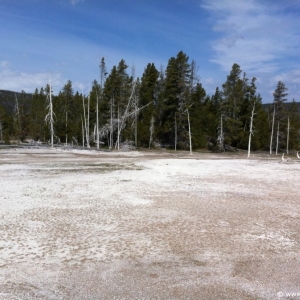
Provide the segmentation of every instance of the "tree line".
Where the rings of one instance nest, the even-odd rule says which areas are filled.
[[[263,106],[261,97],[257,90],[255,77],[249,79],[238,64],[234,64],[222,87],[217,87],[213,96],[208,96],[197,75],[198,66],[194,60],[190,61],[188,56],[182,50],[176,56],[170,58],[166,68],[157,69],[153,63],[149,63],[145,68],[141,78],[136,78],[133,70],[129,73],[129,67],[123,59],[108,72],[103,57],[100,63],[100,72],[99,81],[94,80],[87,95],[73,89],[72,82],[68,81],[57,95],[53,95],[51,84],[36,90],[30,98],[23,92],[10,101],[9,105],[0,104],[0,141],[7,143],[13,140],[20,141],[30,138],[47,144],[51,140],[49,100],[51,99],[53,134],[54,142],[92,147],[107,147],[111,149],[118,148],[123,142],[139,147],[169,147],[174,149],[207,148],[213,151],[224,151],[237,148],[246,150],[249,145],[249,137],[251,137],[251,150],[287,151],[299,149],[300,117],[297,104],[294,100],[288,107],[284,104],[287,100],[287,89],[284,83],[279,81],[274,91],[274,103],[266,109]]]

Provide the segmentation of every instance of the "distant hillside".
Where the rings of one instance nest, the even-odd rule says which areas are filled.
[[[18,99],[19,100],[24,97],[24,99],[30,101],[32,98],[32,94],[22,93],[11,91],[4,90],[0,90],[0,106],[1,106],[5,109],[8,114],[13,113],[13,112],[15,105],[15,99],[16,95]]]
[[[269,107],[273,104],[271,103],[267,103],[269,104],[262,104],[263,108],[267,111],[268,111]],[[293,102],[287,102],[289,103],[284,103],[284,106],[287,111],[290,107],[292,103]],[[300,115],[300,102],[296,102],[296,103],[298,107],[298,112]]]
[[[32,94],[26,93],[23,94],[19,92],[10,91],[6,90],[0,90],[0,106],[4,107],[5,109],[8,113],[12,113],[14,109],[15,105],[15,99],[16,95],[19,100],[20,100],[22,96],[23,98],[29,102],[32,98]],[[269,103],[265,104],[261,104],[267,112],[268,110],[268,109],[272,104],[273,103]],[[284,103],[284,107],[288,110],[289,108],[292,103],[293,102],[287,102],[289,103]],[[300,102],[296,102],[296,103],[298,107],[298,111],[300,114]]]

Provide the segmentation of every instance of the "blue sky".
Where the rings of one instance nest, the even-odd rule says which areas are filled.
[[[95,79],[99,80],[99,65],[101,57],[105,57],[108,71],[123,58],[130,67],[129,74],[134,64],[135,76],[141,76],[147,64],[154,62],[158,69],[162,66],[166,67],[170,57],[176,56],[179,51],[184,51],[190,58],[195,60],[199,68],[198,74],[206,91],[211,94],[225,82],[233,64],[237,62],[249,78],[256,77],[258,89],[265,103],[274,101],[272,95],[279,80],[283,81],[288,89],[288,100],[300,101],[300,0],[294,0],[168,0],[36,0],[0,0],[0,89],[19,91],[34,92],[35,88],[44,87],[50,77],[55,93],[59,92],[68,80],[72,81],[74,89],[87,93],[91,82]]]

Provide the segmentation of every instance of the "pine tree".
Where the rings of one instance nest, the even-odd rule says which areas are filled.
[[[274,99],[273,104],[272,125],[271,135],[270,142],[270,153],[272,153],[272,149],[274,148],[274,144],[275,144],[276,150],[276,155],[278,152],[278,150],[285,136],[281,130],[281,126],[283,126],[283,122],[285,113],[284,112],[284,108],[283,104],[287,101],[286,96],[288,95],[286,91],[287,91],[287,89],[282,81],[279,81],[275,90],[273,94]]]
[[[240,76],[242,72],[238,64],[234,64],[230,73],[227,77],[227,81],[222,85],[223,90],[222,93],[223,98],[222,105],[222,110],[224,118],[224,142],[230,146],[237,147],[240,141],[240,132],[243,125],[240,116],[240,111],[242,103],[245,97],[244,96],[246,92],[245,85],[247,82],[246,78],[241,79]]]
[[[193,90],[191,97],[192,105],[190,109],[190,114],[192,133],[192,143],[194,149],[205,147],[207,146],[207,141],[206,137],[209,130],[210,130],[209,126],[210,126],[212,120],[209,120],[211,117],[208,106],[209,106],[208,102],[208,98],[207,98],[205,89],[202,86],[199,82]]]
[[[32,100],[30,106],[30,113],[29,130],[29,134],[34,141],[41,141],[45,142],[46,128],[45,120],[46,112],[46,96],[42,87],[39,92],[36,88],[34,95],[33,93]]]
[[[300,116],[297,104],[294,99],[293,100],[288,110],[288,115],[290,124],[289,139],[289,144],[287,149],[299,151],[300,147]]]
[[[4,142],[5,144],[9,144],[10,142],[10,136],[12,135],[13,131],[13,117],[1,104],[0,106],[0,115],[1,129],[1,133],[0,140],[1,138],[1,143]]]
[[[154,120],[157,118],[154,103],[156,95],[158,85],[158,81],[159,73],[154,64],[149,63],[145,69],[141,79],[141,83],[139,91],[140,107],[142,107],[150,103],[152,103],[146,107],[139,112],[138,117],[138,130],[139,142],[141,146],[145,147],[149,145],[149,141],[151,132],[150,128],[152,124],[152,140],[155,140]]]
[[[168,65],[166,70],[166,74],[164,96],[164,103],[162,119],[162,138],[168,145],[174,145],[175,141],[175,115],[176,117],[176,129],[178,138],[177,141],[179,148],[183,149],[187,149],[189,144],[187,123],[187,115],[185,112],[191,103],[190,91],[191,73],[190,65],[188,61],[189,57],[180,50],[176,58],[173,57],[169,59]]]
[[[65,142],[67,146],[69,136],[69,139],[72,139],[72,127],[74,119],[75,116],[73,111],[74,107],[73,99],[74,93],[72,85],[72,83],[69,79],[68,81],[64,86],[62,90],[62,96],[64,104],[64,110],[63,108],[64,114],[63,119],[65,122]]]
[[[30,115],[29,110],[30,104],[27,100],[25,91],[22,90],[21,95],[19,98],[16,94],[15,96],[15,100],[14,121],[14,134],[16,138],[23,142],[27,136],[29,132],[29,123]]]

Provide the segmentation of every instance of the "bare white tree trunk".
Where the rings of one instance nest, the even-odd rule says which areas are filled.
[[[54,145],[54,120],[53,116],[54,114],[53,110],[52,95],[51,88],[51,84],[49,84],[49,94],[48,103],[47,110],[48,108],[48,113],[45,118],[45,121],[50,123],[50,127],[51,141],[51,147],[55,146]]]
[[[85,104],[84,97],[82,94],[83,104],[83,108],[84,120],[85,134],[86,138],[86,142],[87,148],[90,148],[89,139],[89,96],[88,99],[88,117],[87,119],[85,108]]]
[[[271,137],[270,142],[270,154],[272,154],[272,149],[273,139],[274,129],[275,113],[275,104],[274,106],[273,116],[272,123]]]
[[[117,142],[117,150],[119,150],[120,142],[120,133],[119,135],[120,129],[120,120],[119,107],[119,103],[118,105],[118,127]]]
[[[134,107],[135,104],[131,102],[136,100],[132,98],[134,97],[133,96],[135,91],[136,81],[135,81],[132,87],[131,95],[130,95],[125,112],[121,119],[120,129],[118,133],[118,141],[120,141],[120,137],[121,131],[123,127],[128,116],[132,115],[132,113],[129,113],[129,111],[130,107]],[[117,145],[117,143],[115,146],[116,149]],[[134,112],[135,114],[135,111]]]
[[[289,154],[289,139],[290,125],[290,120],[288,115],[288,121],[287,136],[287,150],[286,148],[287,154]]]
[[[0,140],[2,143],[3,139],[3,130],[2,123],[0,120]]]
[[[18,102],[18,99],[15,93],[15,98],[16,102],[15,107],[15,118],[17,123],[18,123],[17,125],[19,133],[19,134],[21,133],[21,129],[20,114]]]
[[[138,116],[137,111],[137,97],[135,97],[135,145],[137,148],[137,114]]]
[[[68,127],[68,122],[67,124],[68,120],[68,114],[66,110],[66,143],[65,143],[67,147],[68,139],[67,131]]]
[[[278,155],[278,151],[279,141],[279,120],[278,123],[277,133],[276,136],[277,134],[276,145],[276,155]]]
[[[99,104],[98,93],[97,94],[96,110],[96,133],[97,137],[96,140],[97,145],[97,149],[99,149],[99,107],[98,109]]]
[[[87,139],[87,148],[90,148],[90,136],[89,129],[90,113],[90,94],[88,97],[88,106],[87,111],[88,109],[87,114],[88,114],[87,119],[87,127],[86,131]]]
[[[220,120],[220,124],[218,130],[218,135],[217,140],[220,150],[223,151],[224,149],[224,141],[223,124],[223,116],[221,113]]]
[[[177,149],[177,125],[176,112],[175,115],[175,152]]]
[[[110,130],[110,144],[109,149],[112,149],[113,145],[113,107],[114,97],[112,97],[111,100],[111,115]]]
[[[81,115],[82,127],[82,137],[83,149],[84,147],[84,141],[85,137],[84,126],[82,118],[82,117]]]
[[[251,140],[251,138],[253,134],[253,122],[255,107],[255,103],[254,101],[253,108],[251,116],[250,129],[249,135],[248,150],[248,159],[250,156]]]
[[[191,134],[190,121],[189,116],[189,112],[187,108],[188,121],[189,133],[189,137],[190,151],[190,155],[192,155],[192,147]]]
[[[103,100],[103,84],[105,79],[106,73],[107,75],[106,70],[104,57],[102,57],[100,64],[100,97],[100,101]],[[100,140],[99,142],[100,137],[99,126],[99,105],[98,92],[97,94],[97,149],[99,149],[100,145]],[[108,138],[108,135],[107,136]]]
[[[150,130],[149,128],[150,134],[149,145],[149,149],[150,149],[152,142],[153,135],[154,129],[154,117],[152,116],[150,123]]]
[[[54,145],[54,139],[53,141],[54,135],[54,127],[53,110],[52,98],[51,85],[50,86],[50,103],[49,101],[50,105],[50,122],[51,138],[51,147],[55,146]]]

